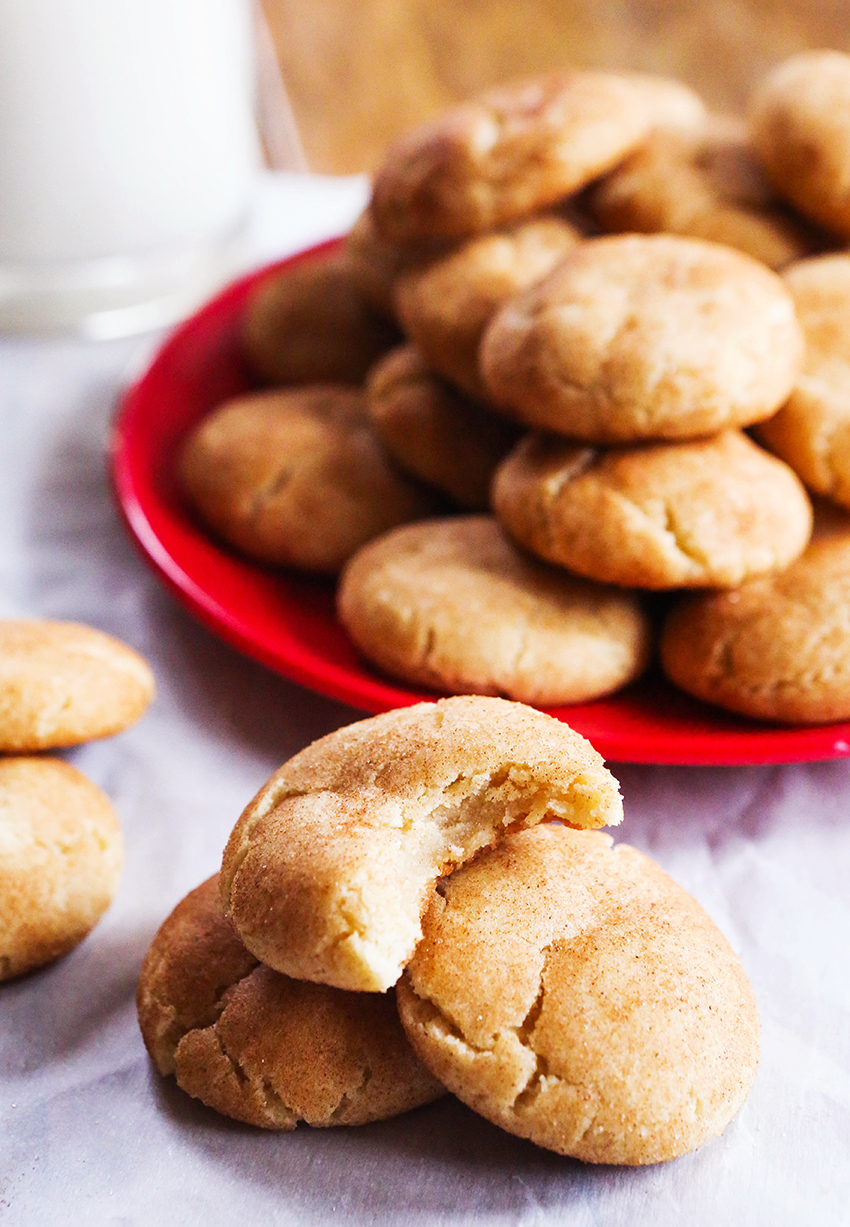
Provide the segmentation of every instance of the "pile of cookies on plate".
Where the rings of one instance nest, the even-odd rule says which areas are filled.
[[[73,623],[27,619],[0,620],[0,980],[10,979],[65,955],[89,933],[112,901],[122,869],[123,843],[119,822],[109,801],[100,789],[69,763],[41,753],[116,734],[140,717],[154,695],[154,679],[146,662],[134,650],[99,630]]]
[[[278,386],[222,406],[195,430],[180,460],[184,489],[207,526],[257,561],[338,576],[338,615],[364,657],[389,675],[442,692],[494,694],[544,706],[581,702],[615,691],[641,675],[658,644],[662,669],[675,684],[702,699],[753,717],[788,723],[850,719],[850,518],[850,343],[846,326],[850,296],[850,209],[844,187],[850,166],[850,57],[835,51],[793,56],[755,87],[746,121],[713,116],[684,84],[641,75],[572,71],[493,89],[407,134],[390,148],[374,180],[371,202],[343,247],[289,265],[261,281],[246,309],[245,352],[254,370]],[[814,514],[810,494],[828,501]]]
[[[157,1068],[207,1105],[233,1118],[270,1129],[360,1124],[392,1117],[451,1091],[478,1113],[511,1133],[587,1162],[645,1164],[679,1157],[722,1132],[749,1093],[758,1061],[759,1023],[752,991],[736,955],[699,905],[646,857],[595,829],[620,822],[623,808],[616,783],[591,745],[558,720],[526,705],[491,697],[459,696],[391,711],[337,730],[302,750],[276,772],[239,817],[224,851],[221,871],[183,899],[156,934],[141,971],[137,1001],[143,1039]]]

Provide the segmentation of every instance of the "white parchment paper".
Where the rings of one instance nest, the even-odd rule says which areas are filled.
[[[203,1108],[152,1071],[135,1022],[134,991],[141,959],[157,927],[182,896],[217,868],[224,842],[240,810],[275,767],[308,742],[361,714],[288,683],[235,653],[195,623],[158,584],[124,534],[106,479],[105,448],[115,397],[128,371],[139,367],[157,338],[115,343],[0,341],[0,616],[42,616],[83,621],[111,632],[140,650],[156,669],[159,697],[140,723],[120,736],[66,754],[113,799],[125,832],[128,861],[118,899],[91,937],[64,961],[0,988],[0,1223],[24,1227],[131,1224],[161,1227],[227,1224],[563,1224],[575,1227],[847,1225],[850,1209],[850,762],[735,769],[619,767],[627,817],[616,837],[642,848],[697,897],[727,935],[753,982],[763,1024],[762,1060],[752,1095],[723,1137],[680,1160],[646,1169],[593,1168],[560,1158],[500,1132],[451,1099],[382,1125],[276,1135],[235,1124]],[[254,222],[255,257],[266,260],[349,226],[365,198],[365,181],[276,175],[267,182]]]

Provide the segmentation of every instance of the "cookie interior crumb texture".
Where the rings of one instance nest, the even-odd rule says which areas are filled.
[[[617,784],[592,746],[565,724],[534,709],[496,698],[462,696],[391,711],[340,729],[306,748],[278,770],[240,817],[224,851],[221,878],[223,906],[247,947],[263,962],[288,975],[356,990],[382,991],[394,984],[420,938],[420,916],[436,880],[500,837],[507,828],[556,818],[581,828],[619,823],[623,807]]]

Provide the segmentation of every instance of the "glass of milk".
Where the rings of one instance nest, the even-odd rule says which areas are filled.
[[[71,330],[94,337],[119,336],[170,323],[188,312],[238,265],[240,241],[262,164],[254,114],[254,27],[251,0],[0,0],[0,332]]]

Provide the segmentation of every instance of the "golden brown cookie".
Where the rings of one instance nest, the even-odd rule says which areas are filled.
[[[388,240],[404,244],[437,237],[458,238],[490,230],[540,210],[576,191],[612,166],[639,141],[649,127],[648,111],[628,82],[610,73],[573,71],[508,84],[486,92],[411,131],[392,144],[375,179],[371,207],[377,229]]]
[[[118,640],[94,628],[74,623],[32,619],[0,619],[0,752],[29,752],[74,745],[120,732],[141,716],[154,696],[155,684],[151,670],[142,657]]]
[[[459,1098],[492,1122],[543,1147],[593,1163],[648,1164],[675,1158],[719,1135],[744,1102],[757,1069],[760,1024],[752,991],[737,957],[702,908],[651,860],[602,834],[572,831],[549,824],[511,834],[442,884],[423,920],[424,936],[397,990],[400,1014],[412,1044],[426,1064]]]
[[[109,906],[117,888],[123,860],[123,844],[120,828],[112,806],[101,790],[70,765],[52,758],[0,757],[0,981],[16,976],[63,956],[85,938]]]
[[[494,414],[435,375],[414,346],[408,344],[390,352],[371,370],[367,387],[367,403],[371,421],[384,446],[401,468],[444,494],[457,505],[468,510],[486,510],[489,505],[489,489],[494,470],[516,442],[520,432],[515,424]]]
[[[702,100],[696,92],[675,78],[643,72],[629,71],[618,74],[633,90],[640,104],[645,108],[651,129],[689,132],[699,129],[706,121],[706,109]]]
[[[728,426],[748,424],[769,417],[789,394],[802,361],[803,340],[790,294],[776,274],[752,258],[721,245],[673,235],[620,235],[587,240],[575,247],[547,279],[504,305],[484,333],[480,353],[482,374],[494,404],[529,425],[592,442],[625,442],[648,438],[682,438],[708,434]]]
[[[783,568],[803,551],[811,534],[812,510],[805,490],[793,471],[757,446],[741,432],[726,431],[705,440],[637,445],[600,451],[575,445],[551,435],[527,435],[497,470],[492,490],[494,512],[514,539],[540,557],[596,580],[630,588],[733,587],[751,575]]]
[[[621,821],[622,809],[617,784],[589,743],[562,723],[529,707],[495,698],[457,697],[391,711],[340,729],[307,747],[274,774],[238,820],[223,855],[221,886],[225,909],[247,947],[267,964],[288,975],[357,990],[382,991],[394,984],[420,938],[420,917],[437,879],[500,837],[506,828],[558,817],[576,826],[594,827]]]
[[[395,318],[394,290],[396,281],[401,274],[444,254],[449,244],[443,241],[420,242],[412,246],[404,246],[384,240],[376,229],[371,209],[367,207],[358,218],[346,238],[345,247],[347,262],[352,277],[361,295],[376,311],[390,319]]]
[[[834,512],[838,519],[826,530],[817,525],[812,541],[801,557],[778,575],[752,579],[733,591],[684,597],[671,611],[665,623],[661,645],[662,667],[672,682],[702,700],[759,720],[815,724],[850,719],[850,520],[845,513]]]
[[[802,261],[787,269],[784,278],[792,295],[805,336],[806,349],[803,367],[790,397],[773,417],[758,426],[758,439],[793,467],[810,489],[850,509],[850,307],[850,255],[841,253]]]
[[[270,1129],[292,1130],[301,1119],[314,1126],[355,1125],[392,1117],[440,1097],[446,1091],[416,1059],[406,1040],[397,1015],[394,994],[355,994],[308,982],[292,980],[259,964],[246,950],[222,914],[217,874],[189,894],[173,911],[156,934],[142,966],[137,995],[139,1023],[147,1049],[162,1075],[174,1074],[178,1085],[208,1106],[238,1120]]]
[[[750,103],[750,123],[753,142],[764,167],[779,192],[808,217],[839,234],[850,237],[850,56],[837,51],[820,50],[803,52],[781,63],[756,87]]]
[[[521,222],[510,228],[470,239],[441,257],[406,271],[395,283],[395,312],[406,335],[414,341],[431,367],[473,397],[482,399],[487,395],[478,370],[478,349],[483,331],[499,307],[515,294],[543,279],[580,240],[579,230],[564,218],[552,215]]]
[[[352,558],[342,574],[338,595],[338,617],[364,655],[391,675],[450,694],[494,694],[544,706],[584,702],[619,689],[635,679],[648,664],[651,642],[650,622],[635,594],[593,583],[544,565],[513,547],[491,516],[466,516],[401,527],[368,544]]]
[[[243,322],[243,348],[250,365],[266,380],[275,384],[341,383],[359,385],[373,362],[399,340],[396,326],[363,297],[344,250],[310,256],[264,276],[248,297]]]
[[[603,231],[666,232],[711,240],[736,248],[776,269],[812,252],[818,240],[812,229],[779,203],[750,146],[743,122],[711,120],[700,129],[654,131],[645,142],[588,193],[587,205]]]
[[[182,451],[179,473],[182,487],[202,519],[214,532],[247,555],[261,562],[333,574],[362,543],[399,523],[431,514],[437,509],[436,497],[403,475],[390,462],[369,421],[363,392],[340,385],[316,385],[245,395],[218,408],[193,430]]]

